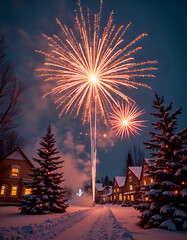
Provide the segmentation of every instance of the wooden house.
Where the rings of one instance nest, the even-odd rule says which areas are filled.
[[[113,193],[112,198],[112,202],[115,203],[122,203],[123,199],[124,188],[126,177],[121,176],[118,176],[114,177],[112,189]]]
[[[141,185],[140,184],[140,180],[142,167],[132,166],[134,167],[128,167],[127,171],[125,184],[123,194],[123,200],[126,201],[126,200],[131,202],[133,204],[137,204],[139,198],[140,200],[141,196],[139,193],[137,186]]]
[[[143,162],[142,166],[142,170],[140,180],[141,189],[147,184],[149,184],[153,182],[153,177],[148,177],[147,175],[148,171],[149,173],[150,167],[154,165],[154,162],[150,160],[152,159],[144,159]],[[145,200],[148,200],[148,198],[145,198]],[[142,194],[142,198],[143,200],[143,196]]]
[[[14,204],[18,203],[22,196],[31,193],[31,189],[29,188],[24,187],[23,181],[32,181],[32,177],[28,175],[31,171],[31,168],[34,168],[33,164],[32,164],[22,151],[20,148],[18,148],[6,155],[0,159],[0,204]]]
[[[96,203],[105,203],[110,201],[110,196],[112,193],[112,186],[107,186],[109,185],[103,186],[103,183],[96,183],[95,195],[95,199]]]

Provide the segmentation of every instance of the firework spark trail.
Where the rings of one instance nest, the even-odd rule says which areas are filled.
[[[134,137],[136,133],[137,134],[140,135],[139,131],[143,131],[141,128],[146,126],[142,124],[147,121],[143,120],[138,120],[136,119],[144,113],[143,109],[139,111],[139,107],[134,104],[130,106],[131,105],[127,104],[126,103],[125,108],[123,102],[120,106],[119,102],[118,105],[113,107],[111,112],[110,113],[110,122],[113,130],[114,129],[116,133],[117,138],[121,136],[121,141],[123,138],[125,134],[125,138],[127,138],[127,136],[130,140],[130,135],[131,133]]]
[[[146,84],[132,80],[132,78],[139,77],[155,77],[155,75],[145,72],[157,70],[157,68],[147,66],[158,62],[156,61],[147,61],[136,63],[131,55],[143,48],[137,47],[131,51],[129,48],[146,35],[145,33],[140,35],[124,47],[122,46],[123,38],[131,23],[125,27],[121,26],[117,28],[113,25],[112,12],[109,17],[108,22],[102,33],[100,27],[101,12],[102,6],[102,0],[99,13],[94,15],[93,29],[91,29],[91,20],[88,8],[87,13],[87,21],[85,20],[80,2],[78,0],[79,12],[76,11],[76,20],[79,31],[79,38],[76,37],[71,29],[64,25],[57,19],[57,22],[62,30],[64,35],[63,40],[56,35],[49,37],[43,33],[43,35],[48,41],[51,49],[51,53],[36,51],[46,56],[44,67],[35,70],[41,73],[38,75],[43,77],[45,81],[55,81],[57,86],[43,96],[51,94],[59,94],[55,103],[58,103],[57,108],[62,107],[60,114],[61,115],[70,111],[70,115],[75,110],[75,117],[79,114],[81,107],[83,111],[82,118],[84,122],[89,119],[91,106],[93,101],[93,92],[95,92],[97,99],[97,104],[101,114],[104,118],[106,123],[107,115],[107,111],[112,105],[116,103],[115,97],[117,96],[128,102],[135,102],[126,95],[124,87],[133,88],[144,87],[151,88]],[[96,81],[92,81],[93,75]],[[120,88],[124,88],[122,92]]]
[[[45,56],[45,60],[44,67],[36,69],[38,76],[43,77],[45,81],[55,81],[57,86],[43,96],[52,95],[58,95],[56,101],[57,109],[61,107],[60,117],[64,113],[70,112],[71,115],[74,111],[77,117],[82,109],[82,117],[83,123],[90,120],[91,149],[92,177],[93,203],[95,200],[95,187],[96,165],[96,130],[97,108],[107,124],[108,112],[114,104],[117,105],[116,96],[130,103],[136,102],[125,94],[125,88],[133,88],[138,89],[139,86],[151,88],[146,84],[132,80],[136,77],[156,77],[148,72],[157,70],[157,68],[148,66],[157,63],[157,61],[147,61],[136,63],[132,55],[143,48],[141,47],[131,48],[134,44],[147,35],[144,33],[140,35],[128,44],[123,47],[123,38],[131,24],[130,22],[126,27],[122,25],[118,29],[113,23],[113,10],[110,15],[107,24],[102,31],[100,27],[102,4],[102,0],[100,2],[100,8],[99,13],[95,14],[92,23],[89,10],[87,7],[87,20],[85,20],[80,0],[78,0],[79,11],[75,11],[76,15],[75,19],[79,30],[79,36],[76,37],[72,29],[62,24],[57,18],[57,22],[63,33],[63,39],[54,34],[52,38],[44,34],[43,35],[48,41],[51,53],[37,51]],[[94,117],[92,115],[92,106],[95,110]]]

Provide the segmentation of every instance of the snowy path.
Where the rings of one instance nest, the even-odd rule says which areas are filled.
[[[94,208],[90,207],[70,206],[66,214],[33,215],[24,215],[18,214],[18,208],[12,207],[0,207],[0,240],[10,239],[41,240],[46,240],[50,239],[59,240],[137,240],[177,240],[187,240],[187,232],[171,232],[160,229],[149,229],[145,230],[140,228],[136,225],[137,219],[139,212],[135,211],[133,207],[128,207],[124,208],[119,205],[98,205]]]
[[[119,240],[123,239],[126,240],[133,240],[133,239],[129,232],[125,229],[123,229],[117,221],[111,210],[106,206],[97,206],[89,212],[89,215],[87,216],[80,222],[71,228],[58,234],[55,240],[62,240],[60,239],[67,240],[114,240],[112,239]]]

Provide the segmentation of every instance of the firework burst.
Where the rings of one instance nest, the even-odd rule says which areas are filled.
[[[55,81],[57,85],[53,89],[46,93],[44,97],[50,94],[57,96],[56,100],[57,108],[61,107],[60,117],[65,112],[75,112],[75,118],[79,113],[81,108],[83,122],[90,118],[91,104],[95,101],[98,106],[98,110],[104,118],[106,123],[107,116],[107,112],[113,104],[117,104],[115,98],[119,97],[123,99],[127,102],[134,102],[134,100],[128,97],[124,88],[133,88],[137,89],[140,86],[150,88],[148,85],[132,80],[136,77],[156,77],[148,72],[157,70],[157,68],[149,66],[158,62],[154,61],[145,61],[137,63],[132,56],[136,52],[142,49],[142,47],[132,48],[135,43],[148,34],[145,33],[141,34],[128,44],[124,46],[124,42],[123,38],[131,23],[126,26],[120,26],[118,29],[113,23],[113,10],[111,13],[107,24],[102,31],[100,25],[102,5],[102,0],[101,1],[99,13],[95,14],[92,22],[90,16],[88,8],[85,19],[82,8],[79,0],[78,3],[80,11],[76,11],[76,21],[79,31],[77,38],[71,29],[64,25],[57,19],[57,22],[63,33],[63,39],[56,35],[49,37],[43,33],[43,35],[48,41],[51,52],[48,53],[40,51],[36,51],[46,56],[45,60],[44,67],[36,69],[39,76],[44,78],[44,81]]]
[[[139,107],[134,104],[130,106],[131,105],[127,104],[126,103],[125,108],[123,102],[120,106],[119,102],[118,105],[113,107],[112,110],[112,112],[110,114],[110,121],[112,128],[115,132],[117,137],[120,137],[121,135],[121,141],[125,135],[125,139],[126,138],[128,137],[130,140],[130,135],[131,133],[134,137],[136,134],[140,135],[139,131],[143,131],[142,128],[146,126],[142,124],[147,121],[143,120],[138,120],[136,119],[144,113],[144,111],[143,110],[139,110]]]

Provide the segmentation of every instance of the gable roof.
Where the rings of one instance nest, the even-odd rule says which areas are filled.
[[[131,170],[138,179],[139,181],[140,179],[142,167],[134,166],[133,167],[128,167],[130,171]]]
[[[12,155],[13,158],[11,159],[16,159],[16,152],[17,152],[22,155],[20,156],[24,159],[21,160],[27,160],[25,161],[29,162],[30,165],[34,168],[34,167],[33,163],[29,160],[20,148],[19,147],[15,149],[11,152],[5,155],[1,158],[0,157],[0,161],[9,157]]]
[[[97,191],[103,191],[104,188],[102,183],[95,183],[95,188],[96,186]]]
[[[121,187],[125,185],[125,183],[126,177],[120,176],[115,176],[115,179],[119,187]]]

